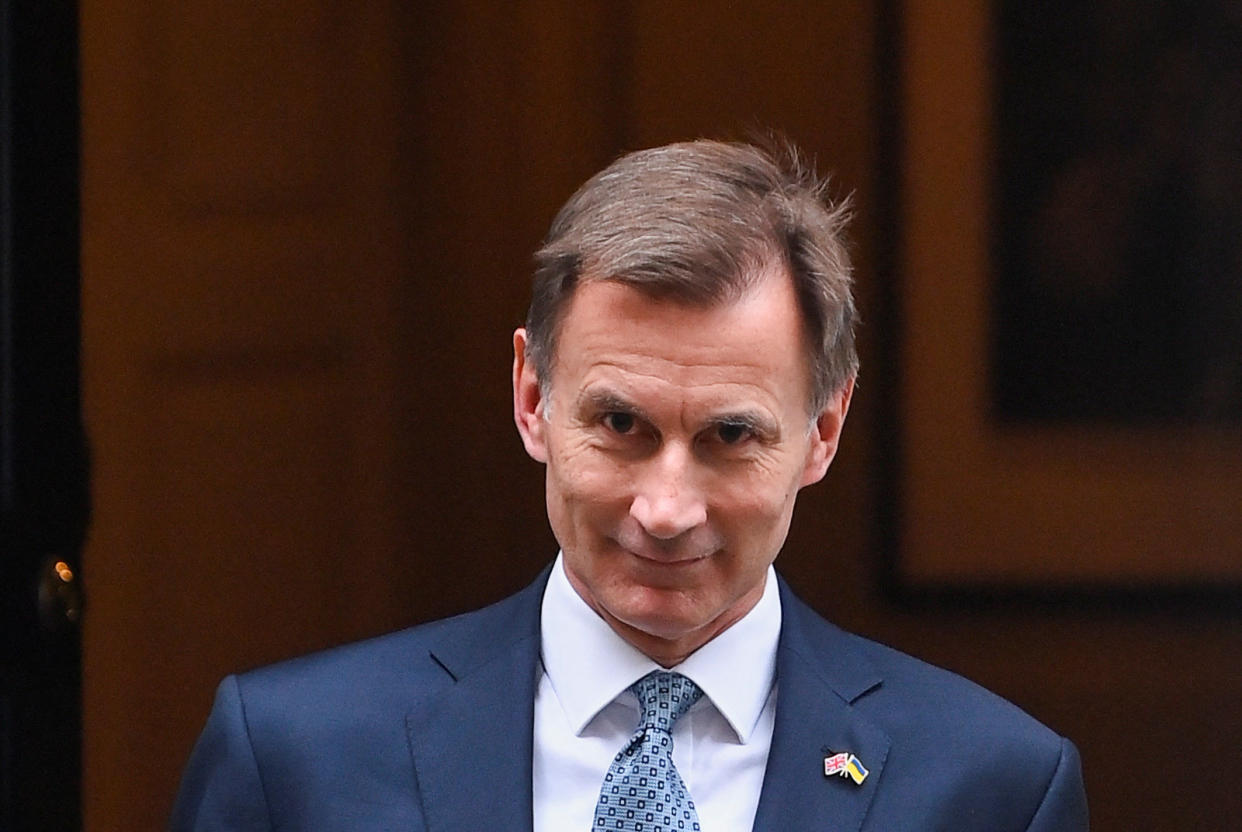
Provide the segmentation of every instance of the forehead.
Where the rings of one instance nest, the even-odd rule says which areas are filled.
[[[764,272],[739,298],[705,305],[689,304],[666,298],[655,298],[618,281],[596,280],[579,285],[564,315],[557,340],[552,378],[579,391],[594,383],[622,383],[639,387],[683,390],[722,391],[730,387],[751,389],[776,406],[790,399],[801,406],[809,397],[809,371],[802,322],[792,284],[782,268],[774,267]]]

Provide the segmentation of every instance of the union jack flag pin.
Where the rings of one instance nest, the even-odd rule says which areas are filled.
[[[826,777],[837,776],[851,779],[857,785],[862,785],[869,773],[855,755],[849,752],[838,752],[824,758],[824,773]]]

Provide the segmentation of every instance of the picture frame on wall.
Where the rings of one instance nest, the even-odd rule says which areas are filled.
[[[1083,0],[998,0],[961,4],[911,0],[903,5],[895,111],[901,159],[895,232],[896,369],[890,582],[903,594],[1117,594],[1237,595],[1242,586],[1242,152],[1242,47],[1242,16],[1223,0],[1185,7],[1149,0],[1146,16]]]

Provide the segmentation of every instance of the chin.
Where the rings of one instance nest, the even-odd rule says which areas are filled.
[[[719,616],[705,610],[685,597],[682,591],[639,586],[626,593],[627,598],[612,606],[609,613],[624,624],[649,636],[663,640],[677,640],[687,637],[707,626]]]

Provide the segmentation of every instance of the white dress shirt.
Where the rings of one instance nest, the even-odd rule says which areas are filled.
[[[534,718],[533,786],[534,832],[589,832],[601,786],[613,758],[631,736],[638,723],[638,703],[628,686],[660,666],[623,640],[583,601],[570,584],[558,555],[542,601],[541,652],[543,668],[537,688]],[[704,832],[742,832],[752,829],[772,737],[776,699],[775,666],[782,612],[773,569],[769,566],[763,595],[752,611],[672,669],[695,682],[705,694],[674,726],[674,762],[694,801]]]

